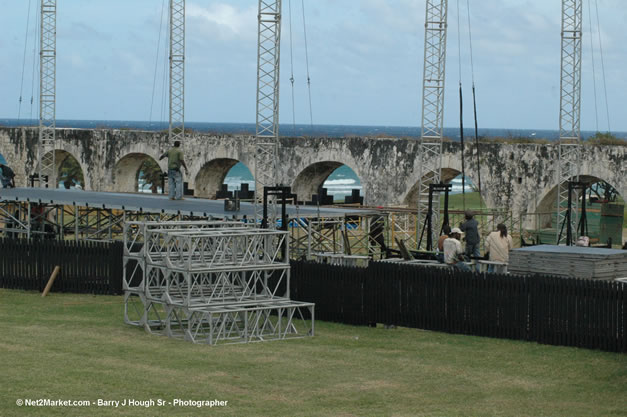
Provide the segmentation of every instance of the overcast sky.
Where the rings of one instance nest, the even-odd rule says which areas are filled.
[[[425,0],[305,0],[313,119],[316,124],[419,126],[421,114]],[[57,79],[57,119],[158,120],[168,117],[163,108],[164,70],[167,64],[163,41],[157,58],[162,8],[168,0],[58,0]],[[560,0],[470,0],[474,66],[480,127],[502,128],[557,129],[559,112],[560,29]],[[202,122],[255,122],[257,0],[187,0],[186,120]],[[32,11],[25,67],[23,58],[29,0],[0,0],[0,118],[17,118],[23,66],[24,70],[22,117],[30,116],[30,106],[35,22]],[[625,0],[598,0],[611,130],[627,131],[627,107],[624,103],[627,90],[627,41]],[[459,126],[459,64],[457,0],[450,0],[445,115],[445,127]],[[291,0],[296,123],[309,123],[301,0]],[[582,72],[582,130],[596,130],[588,3],[595,9],[595,0],[583,0],[585,25]],[[281,85],[281,123],[292,123],[292,111],[290,77],[289,0],[283,0],[283,15]],[[461,58],[465,103],[465,125],[472,126],[471,77],[466,1],[461,0]],[[608,130],[596,18],[592,14],[599,130]],[[31,0],[33,11],[40,1]]]

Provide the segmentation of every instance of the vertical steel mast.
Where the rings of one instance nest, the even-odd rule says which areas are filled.
[[[51,188],[56,188],[55,146],[56,110],[56,0],[41,0],[40,25],[40,93],[39,132],[38,151],[37,155],[39,183],[40,187],[46,187],[47,183],[43,180],[46,176]]]
[[[562,227],[567,228],[565,222],[568,218],[569,181],[577,180],[580,172],[581,148],[580,121],[581,89],[582,22],[582,0],[562,0],[561,57],[560,106],[560,112],[559,129],[560,133],[559,146],[559,157],[557,173],[558,194],[557,203],[557,243],[571,243],[576,237],[568,237],[561,231]],[[570,215],[571,230],[577,230],[578,199],[574,197]],[[567,238],[571,238],[571,242],[567,242]]]
[[[177,140],[183,141],[185,136],[184,127],[184,111],[185,45],[185,0],[170,0],[169,27],[170,25],[169,78],[169,100],[170,104],[169,109],[169,142],[172,143]]]
[[[280,56],[281,14],[281,0],[259,0],[258,29],[258,55],[257,78],[255,157],[255,214],[258,221],[263,218],[263,209],[264,187],[277,185],[278,179],[277,170],[279,123],[279,90]],[[277,216],[275,203],[268,204],[268,226],[274,227]]]
[[[447,20],[448,0],[427,0],[426,7],[424,59],[422,110],[422,127],[420,153],[420,171],[418,197],[418,230],[422,227],[429,212],[429,184],[441,183],[442,147],[445,76]],[[439,233],[439,194],[435,193],[433,197],[431,219],[433,226],[433,241],[437,241]]]

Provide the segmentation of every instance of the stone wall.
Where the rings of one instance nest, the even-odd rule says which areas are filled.
[[[285,138],[280,139],[279,164],[279,181],[292,186],[301,199],[308,199],[335,168],[347,164],[361,179],[366,204],[379,206],[415,205],[419,171],[419,141],[415,139],[377,138]],[[467,145],[465,153],[465,172],[476,185],[481,180],[483,198],[489,208],[509,208],[516,214],[550,207],[555,198],[555,181],[559,147],[554,145],[482,143],[480,147],[480,172],[477,171],[475,146]],[[101,191],[121,191],[132,192],[137,189],[137,173],[142,162],[148,158],[156,160],[165,172],[168,161],[158,161],[159,156],[167,149],[167,133],[124,130],[82,129],[59,129],[57,133],[58,143],[57,157],[58,165],[69,154],[78,160],[83,170],[86,189]],[[194,133],[186,139],[183,148],[189,170],[186,179],[197,196],[212,197],[231,167],[239,161],[255,173],[253,137],[246,135],[219,135]],[[581,172],[588,179],[602,179],[616,187],[623,196],[627,196],[627,146],[585,146]],[[37,128],[0,128],[0,152],[15,170],[18,186],[25,186],[28,175],[36,170]],[[442,180],[449,181],[461,172],[460,143],[443,142]]]

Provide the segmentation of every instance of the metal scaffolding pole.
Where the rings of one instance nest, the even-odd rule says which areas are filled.
[[[40,45],[40,107],[38,153],[37,154],[39,183],[40,187],[47,187],[48,182],[52,188],[56,188],[55,138],[56,117],[56,0],[41,0]],[[44,181],[46,177],[48,181]]]
[[[442,149],[445,74],[447,19],[448,0],[427,0],[426,7],[424,59],[422,110],[422,127],[420,153],[420,170],[418,196],[418,225],[422,225],[429,212],[429,185],[441,183]],[[439,195],[435,195],[432,208],[431,217],[432,224],[437,225],[433,230],[433,241],[437,241],[439,233]]]
[[[278,181],[277,170],[279,123],[279,84],[280,62],[281,10],[281,0],[259,0],[258,27],[258,48],[256,120],[255,155],[255,210],[256,220],[260,221],[263,217],[264,187],[277,185]],[[275,220],[277,216],[276,197],[270,197],[268,208],[268,226],[274,228],[276,224]]]
[[[557,174],[558,193],[557,204],[557,244],[563,243],[570,244],[565,233],[559,233],[566,219],[570,218],[571,230],[577,230],[578,206],[578,199],[574,197],[570,217],[567,213],[569,209],[568,202],[570,196],[569,181],[577,181],[580,173],[581,157],[580,111],[581,101],[581,65],[582,43],[582,0],[562,0],[561,58],[560,103],[560,122],[559,158]]]
[[[185,43],[185,0],[170,0],[170,12],[169,16],[170,30],[170,46],[169,61],[170,65],[169,80],[169,99],[170,103],[169,110],[169,141],[171,144],[178,140],[182,142],[185,136],[184,127],[184,113]]]

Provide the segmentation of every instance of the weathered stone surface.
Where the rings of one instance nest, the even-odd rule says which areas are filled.
[[[300,198],[309,198],[335,168],[345,164],[355,171],[362,183],[366,205],[392,205],[415,204],[419,170],[419,141],[414,139],[376,138],[287,138],[281,138],[278,168],[281,182],[292,186]],[[477,171],[475,146],[467,145],[464,155],[466,174],[476,185],[481,175],[482,193],[488,207],[510,209],[516,213],[554,210],[558,149],[556,145],[534,144],[507,144],[485,143],[480,145],[481,172]],[[57,133],[58,143],[57,157],[58,165],[69,153],[78,160],[83,170],[87,189],[103,191],[133,191],[137,189],[137,173],[142,162],[147,158],[155,159],[165,172],[168,161],[158,161],[159,156],[167,149],[167,133],[118,130],[59,129]],[[185,179],[198,196],[213,196],[231,167],[240,160],[254,173],[254,142],[251,136],[241,135],[233,136],[195,133],[188,137],[183,146],[189,171]],[[586,146],[582,163],[582,174],[588,179],[602,179],[616,187],[623,196],[627,196],[627,146]],[[36,128],[0,128],[0,151],[17,173],[17,186],[25,186],[29,174],[35,171],[37,142],[38,134]],[[461,149],[459,143],[445,142],[443,146],[443,180],[449,181],[461,172]]]

